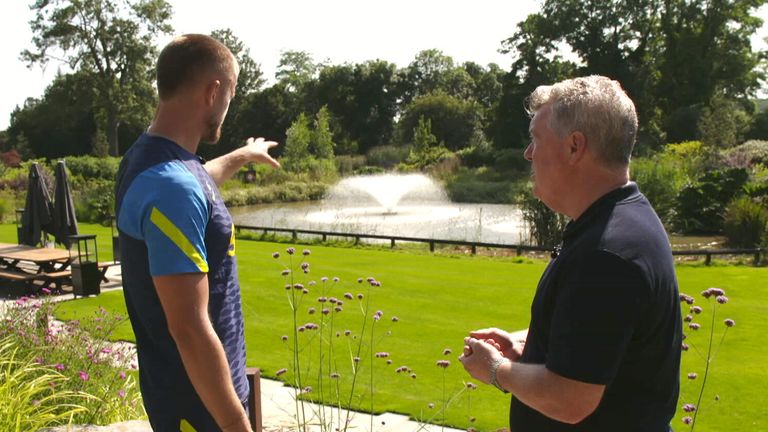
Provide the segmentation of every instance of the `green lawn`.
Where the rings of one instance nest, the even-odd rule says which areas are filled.
[[[488,326],[516,329],[527,326],[530,304],[538,278],[545,266],[545,262],[499,258],[459,257],[370,249],[335,248],[311,246],[311,272],[303,282],[338,276],[342,282],[329,294],[341,298],[344,292],[366,292],[364,285],[357,285],[356,278],[372,276],[384,284],[371,290],[372,309],[384,311],[378,335],[391,328],[392,336],[383,338],[373,348],[391,353],[393,364],[388,367],[380,358],[375,361],[375,407],[377,411],[394,411],[424,418],[435,414],[426,407],[431,401],[439,408],[442,402],[443,369],[435,367],[436,360],[449,359],[453,364],[444,372],[449,394],[461,388],[467,376],[456,359],[468,330]],[[768,382],[768,348],[765,344],[768,324],[763,318],[768,312],[768,269],[742,266],[718,266],[708,267],[685,265],[677,267],[681,291],[695,296],[701,302],[700,291],[713,286],[725,289],[731,300],[718,311],[717,330],[722,328],[722,319],[729,317],[736,321],[713,365],[700,417],[696,431],[747,431],[768,430],[768,412],[764,402],[765,386]],[[248,364],[260,367],[264,376],[272,377],[279,368],[290,367],[290,354],[280,336],[291,333],[292,322],[281,271],[287,245],[242,240],[236,245],[246,318]],[[448,423],[464,428],[471,425],[481,430],[493,430],[506,426],[509,398],[488,386],[480,386],[471,396],[471,411],[465,393],[447,410]],[[121,313],[125,311],[121,292],[110,292],[97,297],[64,303],[58,310],[64,319],[89,315],[99,306]],[[336,328],[358,330],[360,313],[355,308],[356,301],[347,301]],[[109,228],[83,225],[81,231],[98,233],[100,253],[111,250]],[[701,362],[691,350],[684,355],[684,376],[693,369],[703,376]],[[313,287],[302,309],[300,322],[319,321],[318,315],[308,316],[304,312],[319,294],[319,287]],[[15,241],[15,231],[7,226],[0,226],[0,241]],[[415,380],[393,371],[401,365],[408,365],[419,376]],[[683,396],[687,402],[695,402],[691,382],[683,381]],[[699,319],[704,328],[688,340],[694,343],[703,337],[710,321]],[[133,339],[129,325],[124,325],[115,336],[124,339]],[[368,370],[364,368],[361,388],[367,390]],[[355,402],[362,410],[370,405],[364,398]],[[279,261],[270,256],[275,250],[283,253]],[[676,430],[684,430],[677,418],[673,424]],[[389,319],[394,314],[401,320],[393,325]],[[446,357],[442,353],[446,347],[454,353]],[[468,422],[470,415],[478,419],[473,425]],[[705,316],[711,309],[704,303]]]

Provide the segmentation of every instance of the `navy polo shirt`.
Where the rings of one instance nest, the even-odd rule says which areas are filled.
[[[209,286],[209,316],[226,354],[234,387],[242,403],[247,405],[248,387],[245,371],[245,351],[243,318],[235,255],[234,226],[217,187],[198,157],[165,138],[143,134],[123,157],[118,174],[116,189],[116,210],[122,260],[121,264],[125,299],[132,326],[136,336],[142,397],[154,431],[179,431],[183,423],[185,430],[209,431],[218,429],[189,380],[176,345],[168,330],[167,322],[152,280],[153,276],[189,273],[207,273]]]
[[[551,371],[567,378],[607,386],[597,410],[579,424],[571,425],[553,420],[513,398],[509,415],[512,432],[583,431],[666,432],[675,413],[678,396],[682,327],[677,282],[668,238],[660,221],[649,203],[633,182],[603,196],[566,227],[562,248],[546,269],[540,281],[532,304],[529,331],[521,363],[543,364]]]

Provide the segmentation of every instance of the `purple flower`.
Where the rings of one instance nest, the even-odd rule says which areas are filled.
[[[727,297],[723,295],[719,295],[721,296],[717,296],[716,299],[717,303],[722,304],[724,304],[728,302],[728,297]]]
[[[303,269],[301,270],[305,270],[305,271],[309,269],[309,263],[305,262],[302,262],[300,266]]]
[[[696,323],[691,323],[688,325],[690,329],[695,331],[699,329],[700,329],[700,324]]]
[[[344,292],[344,297],[349,300],[352,300],[354,297],[351,293],[347,292],[345,294]]]
[[[303,295],[304,294],[308,294],[309,292],[309,290],[305,288],[302,290]]]
[[[337,379],[341,376],[337,373],[335,372],[330,374],[330,378],[335,379]]]
[[[60,371],[64,371],[66,369],[65,365],[61,363],[57,363],[54,367],[56,370]]]
[[[40,290],[45,294],[50,294],[51,292],[51,290],[47,288],[45,288],[45,287]]]
[[[302,252],[303,255],[306,256],[310,255],[311,251],[308,249],[304,249]]]
[[[126,373],[123,371],[122,370],[119,374],[119,378],[122,380],[125,380],[126,378]]]
[[[375,357],[380,358],[384,358],[389,357],[389,353],[387,352],[379,352],[375,354]]]
[[[306,330],[304,326],[301,326],[297,328],[297,331],[300,332],[304,332]]]
[[[687,351],[689,350],[689,346],[687,344],[683,343],[681,345],[681,350],[683,351]]]
[[[328,277],[324,277],[326,276],[322,277],[321,278],[320,280],[322,280],[320,281],[324,283],[328,281]]]
[[[339,277],[333,277],[333,282],[337,283],[341,280],[340,279]]]
[[[280,257],[280,256],[279,252],[274,252],[273,254],[272,252],[272,257],[276,259]]]
[[[436,362],[436,364],[437,366],[444,369],[448,368],[450,365],[450,361],[446,360],[440,360]]]
[[[471,382],[467,382],[469,383],[466,383],[466,387],[471,390],[475,390],[477,389],[477,385]]]
[[[360,357],[353,357],[353,362],[355,363],[359,363],[360,361]]]
[[[684,321],[687,322],[692,322],[693,320],[693,316],[689,314],[684,317]]]
[[[126,391],[123,389],[122,389],[117,392],[119,393],[117,393],[120,398],[125,398],[126,396]]]
[[[101,349],[101,353],[108,354],[112,353],[112,350],[110,348],[106,348],[106,347]]]
[[[345,330],[344,333],[345,336],[349,336],[351,334],[351,330]]]
[[[358,293],[357,295],[357,299],[360,300],[361,300],[365,297],[364,296],[362,293]]]
[[[283,276],[286,276],[290,274],[290,270],[286,269],[281,272],[282,277]]]
[[[366,279],[368,283],[375,281],[375,278],[371,277],[367,277]]]
[[[358,278],[357,281],[358,283],[362,283],[363,281],[363,279],[362,278]]]
[[[396,316],[393,316],[391,319],[392,322],[398,322],[399,320],[400,319]]]
[[[332,304],[336,304],[338,301],[338,299],[334,297],[330,297],[328,301]]]
[[[435,405],[435,404],[430,402],[428,405],[429,410],[430,409],[433,409]]]
[[[689,416],[687,416],[682,418],[682,422],[687,425],[689,425],[693,423],[693,419]]]
[[[292,285],[288,284],[286,284],[285,287],[286,290],[290,290],[292,287]]]
[[[334,309],[335,312],[341,312],[343,310],[342,306],[336,306]]]
[[[295,283],[293,287],[298,290],[302,290],[304,289],[304,285],[299,283]]]
[[[281,335],[281,340],[284,342],[288,341],[288,337],[287,335],[283,335],[282,337]]]
[[[416,379],[417,377],[418,376],[414,373],[413,373],[409,376],[413,379]]]
[[[697,377],[698,376],[697,373],[693,372],[687,374],[688,379],[693,380],[695,380]]]
[[[679,297],[681,302],[684,302],[688,304],[692,304],[694,303],[694,299],[691,297],[685,294],[680,294],[680,296]]]
[[[293,255],[295,252],[295,248],[291,247],[290,247],[286,249],[286,253],[290,254],[288,255]]]
[[[310,307],[308,310],[308,314],[310,314],[311,315],[316,313],[316,309],[314,307]]]
[[[712,296],[716,296],[714,297],[725,295],[725,291],[719,288],[709,288],[709,290]]]
[[[280,376],[286,373],[287,371],[287,369],[286,368],[282,368],[277,371],[276,372],[276,376]]]
[[[449,348],[445,348],[443,351],[443,355],[450,355],[452,352],[453,351]]]
[[[323,308],[321,311],[322,314],[324,315],[328,315],[330,313],[330,309],[327,308]]]
[[[725,321],[724,319],[724,324],[728,327],[733,327],[735,325],[735,321],[732,319],[726,319]]]
[[[684,412],[694,412],[696,409],[695,405],[691,404],[685,404],[682,409],[683,409]]]
[[[695,306],[691,307],[691,312],[696,314],[700,314],[702,312],[702,308],[699,306]]]
[[[79,371],[78,373],[79,377],[82,381],[88,381],[90,378],[89,374],[87,372],[83,371]]]
[[[392,363],[392,360],[391,359],[387,359],[386,363],[389,365],[393,364]]]
[[[318,297],[317,301],[320,303],[324,303],[329,300],[325,297]]]
[[[307,386],[303,389],[303,393],[311,393],[313,390],[314,389],[310,386]]]

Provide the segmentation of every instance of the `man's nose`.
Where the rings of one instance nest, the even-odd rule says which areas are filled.
[[[524,152],[524,157],[527,161],[531,162],[532,160],[532,150],[533,146],[532,143],[529,143]]]

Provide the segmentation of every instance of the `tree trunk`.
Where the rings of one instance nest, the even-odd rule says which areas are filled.
[[[109,110],[107,121],[107,128],[108,154],[111,156],[118,156],[119,149],[118,142],[118,128],[120,123],[114,110]]]

